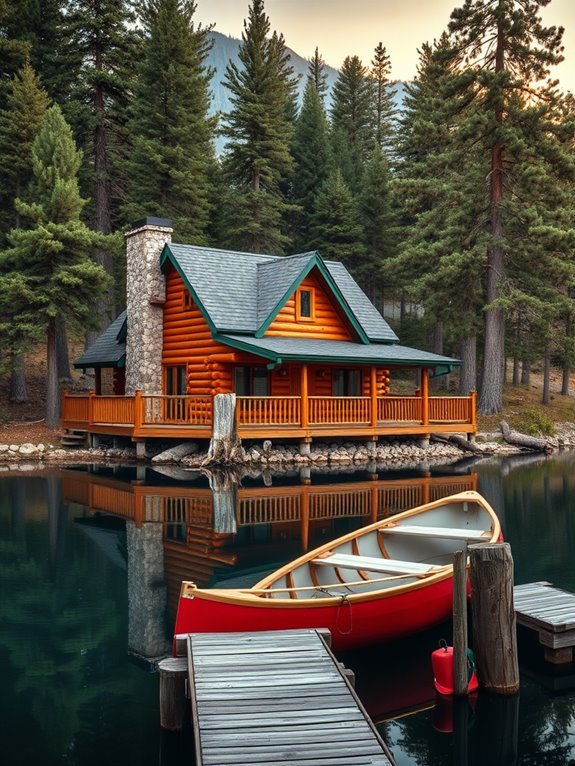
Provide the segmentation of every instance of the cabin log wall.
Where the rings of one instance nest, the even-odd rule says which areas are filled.
[[[275,336],[332,340],[355,340],[355,335],[343,313],[330,297],[319,272],[313,271],[301,282],[300,288],[309,288],[314,290],[314,304],[313,317],[308,321],[296,318],[296,296],[292,295],[282,308],[265,333],[266,336]]]
[[[213,396],[220,393],[232,393],[234,389],[233,376],[233,364],[262,364],[262,360],[250,355],[232,351],[229,347],[213,340],[211,330],[199,309],[191,299],[184,309],[184,295],[189,292],[178,274],[172,267],[166,275],[166,301],[164,307],[163,366],[187,366],[187,394],[201,396]]]

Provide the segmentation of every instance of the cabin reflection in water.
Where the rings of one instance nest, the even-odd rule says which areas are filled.
[[[305,471],[292,478],[290,485],[266,486],[239,486],[219,476],[210,477],[211,489],[205,476],[188,472],[185,482],[167,484],[152,470],[146,471],[145,480],[132,480],[124,468],[114,474],[111,469],[97,467],[91,470],[62,470],[64,502],[83,505],[83,513],[78,516],[86,523],[96,523],[104,514],[126,519],[130,624],[129,649],[147,657],[158,656],[164,652],[174,620],[182,580],[194,580],[199,586],[226,585],[226,579],[257,571],[256,581],[266,569],[270,570],[307,550],[351,530],[413,507],[460,491],[476,489],[478,475],[432,476],[384,480],[376,473],[354,474],[355,480],[344,481],[344,476],[314,476],[314,485]]]

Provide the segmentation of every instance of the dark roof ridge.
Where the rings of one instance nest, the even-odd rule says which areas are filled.
[[[258,259],[264,259],[268,261],[272,261],[284,258],[281,256],[266,254],[253,253],[244,251],[233,250],[215,247],[190,244],[191,243],[182,243],[172,242],[170,243],[165,243],[170,247],[179,247],[200,250],[206,252],[239,255],[252,257]]]

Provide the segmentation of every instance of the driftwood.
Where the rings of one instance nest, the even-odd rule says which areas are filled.
[[[436,442],[447,443],[453,443],[463,451],[471,452],[475,454],[491,454],[491,450],[481,447],[465,438],[455,434],[452,434],[448,436],[440,436],[436,434],[432,434],[431,439]]]
[[[505,442],[517,447],[534,451],[549,453],[553,451],[552,447],[545,439],[534,437],[511,430],[506,421],[501,421],[500,426]]]

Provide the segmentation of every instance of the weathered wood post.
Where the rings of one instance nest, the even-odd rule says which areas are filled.
[[[235,412],[236,408],[236,394],[215,394],[213,401],[213,417],[212,436],[207,456],[202,465],[233,463],[241,454],[241,443],[237,433]]]
[[[496,694],[511,695],[518,693],[520,684],[517,651],[516,620],[513,599],[513,561],[509,543],[481,543],[469,546],[470,564],[470,575],[472,591],[471,602],[473,626],[473,644],[476,656],[479,680],[482,688]]]
[[[453,676],[454,692],[455,696],[467,694],[468,683],[467,660],[468,633],[467,616],[467,553],[463,550],[454,552],[453,603]]]
[[[189,718],[186,695],[187,659],[181,657],[164,659],[159,662],[160,682],[160,724],[162,729],[173,731],[182,731],[188,724]]]

